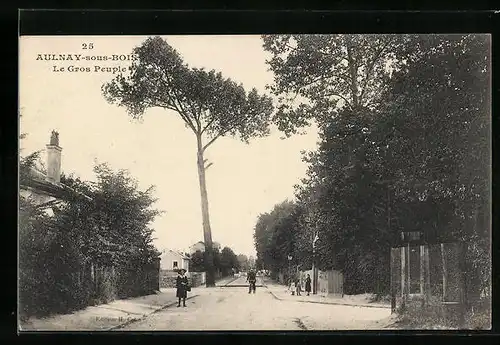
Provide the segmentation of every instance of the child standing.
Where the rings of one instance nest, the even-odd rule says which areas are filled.
[[[296,294],[297,296],[301,296],[301,288],[300,279],[296,279],[295,284]]]

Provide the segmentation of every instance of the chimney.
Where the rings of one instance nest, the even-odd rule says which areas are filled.
[[[51,134],[50,143],[46,145],[47,149],[47,180],[54,183],[58,184],[60,183],[61,165],[61,153],[62,149],[59,145],[59,133],[53,130]]]

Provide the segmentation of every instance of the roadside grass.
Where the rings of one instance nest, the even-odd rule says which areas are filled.
[[[399,310],[397,321],[392,325],[399,329],[422,330],[428,330],[459,329],[453,321],[445,318],[439,306],[423,308],[414,304],[407,306],[406,311]]]
[[[369,302],[372,303],[389,303],[391,302],[391,298],[390,294],[383,295],[379,294],[374,294],[370,297]]]
[[[489,304],[482,303],[481,305],[476,305],[469,310],[464,317],[463,322],[460,322],[457,308],[449,307],[445,310],[440,304],[434,304],[427,307],[423,307],[417,303],[411,303],[404,312],[399,310],[397,319],[389,328],[413,330],[491,330],[491,308]]]
[[[475,306],[466,314],[465,319],[465,328],[473,330],[492,330],[491,313],[492,311],[490,301],[485,301],[479,305]]]

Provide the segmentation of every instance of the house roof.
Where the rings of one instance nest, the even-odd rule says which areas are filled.
[[[190,260],[190,258],[186,255],[185,254],[180,252],[180,251],[170,249],[166,249],[161,252],[164,252],[169,251],[179,256],[183,259],[188,260]]]
[[[31,166],[30,172],[28,177],[24,179],[20,179],[19,183],[20,187],[29,190],[31,190],[37,193],[43,194],[59,199],[67,199],[72,196],[76,196],[81,197],[88,200],[92,200],[89,196],[77,191],[70,187],[62,183],[55,183],[50,181],[46,179],[46,175],[42,172],[32,167]]]

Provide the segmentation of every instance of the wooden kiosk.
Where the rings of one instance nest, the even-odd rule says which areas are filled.
[[[459,242],[449,242],[443,243],[427,238],[423,232],[414,231],[412,232],[402,232],[400,239],[391,249],[391,307],[392,313],[397,311],[404,313],[409,307],[439,313],[443,317],[454,323],[462,324],[466,308],[465,251],[465,246]]]

